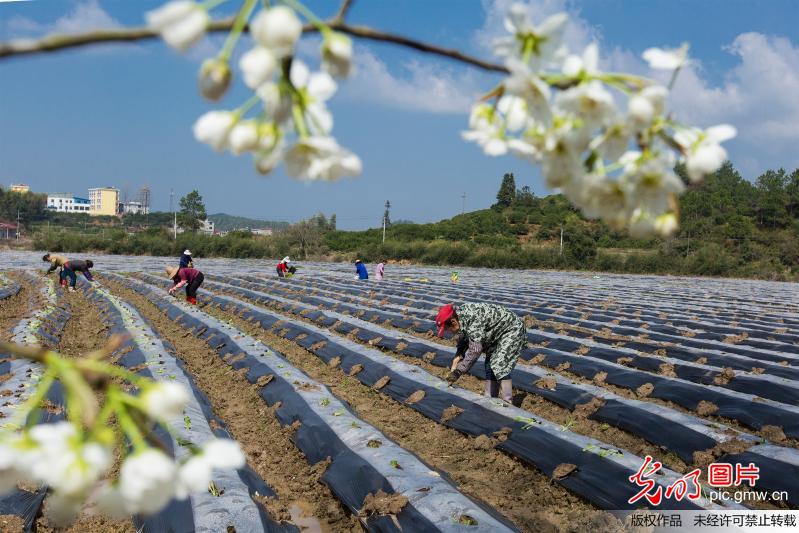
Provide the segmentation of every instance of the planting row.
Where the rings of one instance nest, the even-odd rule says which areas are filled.
[[[770,472],[763,475],[760,483],[775,490],[788,490],[789,494],[799,494],[799,451],[775,446],[756,446],[762,439],[736,430],[728,426],[676,411],[663,406],[619,396],[597,386],[572,383],[539,367],[519,364],[512,374],[515,387],[526,392],[536,394],[572,411],[581,412],[587,408],[594,410],[587,416],[592,420],[613,425],[675,453],[689,464],[704,454],[719,454],[750,449],[749,453],[757,456],[757,463],[771,466]],[[385,350],[412,357],[421,358],[436,366],[448,367],[452,356],[451,350],[440,344],[408,336],[366,321],[332,311],[321,312],[313,305],[265,293],[212,282],[209,288],[238,295],[251,301],[272,306],[301,318]],[[480,379],[486,378],[481,364],[476,364],[470,372]],[[722,460],[730,462],[743,461],[736,454],[724,456]],[[773,433],[782,439],[781,431],[775,427]],[[785,476],[786,472],[792,472],[797,476]]]
[[[276,414],[284,426],[298,425],[294,441],[312,465],[330,459],[330,464],[322,478],[332,491],[352,513],[360,517],[365,527],[370,530],[448,531],[457,529],[463,524],[469,524],[482,531],[502,531],[512,529],[502,518],[465,497],[442,476],[428,467],[412,454],[399,447],[376,429],[358,418],[323,385],[311,379],[274,351],[256,340],[202,312],[177,303],[162,293],[138,282],[109,274],[109,279],[122,283],[145,296],[172,320],[191,330],[199,338],[203,339],[235,370],[246,369],[246,379],[260,388],[259,394],[268,406],[279,404]],[[381,513],[362,512],[365,505],[381,492],[407,499],[394,517]]]
[[[793,381],[778,383],[761,375],[747,376],[726,373],[720,369],[703,369],[700,364],[671,365],[672,371],[664,375],[660,366],[667,362],[660,358],[643,356],[631,351],[627,353],[609,350],[578,350],[580,344],[569,344],[568,348],[579,353],[572,353],[561,349],[568,340],[549,339],[546,346],[524,349],[521,356],[523,360],[531,360],[551,368],[569,371],[590,379],[602,373],[607,374],[606,383],[635,390],[645,385],[652,388],[651,396],[671,401],[690,409],[696,409],[702,399],[716,405],[719,410],[718,415],[735,419],[758,430],[767,425],[782,426],[786,435],[799,436],[799,410],[796,406],[798,396]],[[294,299],[356,316],[371,322],[385,323],[400,329],[409,329],[414,332],[432,334],[435,330],[432,320],[421,311],[415,311],[415,320],[396,313],[375,310],[363,305],[339,303],[337,299],[315,296],[297,296]],[[279,291],[283,284],[265,282],[255,283],[231,278],[230,284],[259,289],[269,286]],[[539,336],[531,330],[527,337],[535,339]]]
[[[29,346],[57,347],[61,333],[71,313],[59,300],[61,290],[48,278],[38,289],[38,295],[43,302],[42,308],[37,309],[28,317],[22,319],[12,330],[12,342]],[[29,397],[42,377],[42,366],[29,360],[5,357],[0,365],[0,426],[4,429],[13,429],[29,422],[28,418],[22,418],[16,413]],[[17,489],[0,498],[0,515],[11,515],[20,517],[24,523],[25,531],[32,531],[47,492],[47,487],[40,487],[33,490]],[[54,422],[63,418],[63,396],[60,384],[55,383],[47,393],[47,408],[33,411],[30,415],[42,422]],[[37,294],[32,291],[28,307],[36,307]],[[38,284],[40,280],[28,279],[29,284]],[[15,295],[21,288],[17,285]]]
[[[443,381],[417,367],[388,356],[377,350],[340,337],[316,326],[286,320],[285,316],[264,310],[242,301],[218,295],[207,296],[207,301],[233,311],[284,338],[293,341],[326,362],[337,365],[366,385],[372,387],[434,420],[472,436],[503,434],[505,438],[496,447],[534,466],[568,489],[604,509],[631,509],[628,499],[637,492],[627,478],[636,472],[642,463],[641,458],[597,440],[573,433],[558,425],[529,416],[530,412],[457,388],[448,388]],[[664,468],[660,483],[670,484],[680,476]],[[710,501],[700,500],[696,503],[679,502],[680,508],[694,508],[697,504],[709,508],[715,507]],[[161,284],[157,278],[141,276],[151,282]],[[667,509],[676,502],[663,502],[662,506]],[[151,298],[158,291],[149,288]]]

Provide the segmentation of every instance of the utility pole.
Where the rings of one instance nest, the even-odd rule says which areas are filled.
[[[170,188],[170,209],[173,213],[173,237],[176,241],[177,230],[177,226],[176,211],[174,208],[174,190]]]
[[[561,226],[560,229],[560,248],[559,255],[562,255],[563,253],[563,226]]]
[[[466,213],[465,212],[465,207],[466,193],[464,192],[462,196],[462,214]]]
[[[20,231],[20,211],[18,208],[17,217],[17,222],[16,237],[17,241],[19,239]]]

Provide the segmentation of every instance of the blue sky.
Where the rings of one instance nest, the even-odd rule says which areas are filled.
[[[111,45],[0,61],[0,183],[26,182],[36,191],[68,191],[84,196],[88,187],[110,185],[134,192],[145,183],[152,188],[154,209],[167,209],[170,188],[180,196],[197,187],[210,211],[293,221],[321,212],[337,214],[340,227],[351,229],[378,225],[386,198],[392,202],[392,217],[424,222],[445,218],[460,212],[463,192],[468,211],[491,205],[503,172],[514,172],[518,186],[530,185],[537,194],[547,194],[536,167],[512,157],[490,158],[460,139],[472,100],[499,80],[496,75],[394,46],[362,41],[356,43],[358,74],[342,84],[330,104],[336,120],[334,132],[340,143],[358,153],[365,164],[362,176],[335,183],[298,183],[279,170],[264,179],[253,170],[250,158],[218,154],[194,140],[190,128],[198,116],[213,107],[199,96],[194,85],[200,61],[218,49],[222,36],[214,36],[183,57],[157,40],[129,45]],[[731,159],[750,180],[767,168],[799,167],[799,3],[792,0],[592,0],[580,1],[546,0],[529,2],[534,20],[565,8],[572,16],[566,40],[577,51],[593,40],[600,42],[604,67],[648,74],[639,54],[648,47],[691,43],[691,54],[695,61],[677,83],[670,105],[680,117],[703,127],[726,121],[739,127],[739,138],[728,144]],[[356,0],[348,20],[463,50],[490,60],[490,40],[502,33],[502,16],[511,2],[504,0]],[[0,4],[0,40],[5,40],[118,25],[141,26],[144,12],[163,3],[159,0],[36,0]],[[240,82],[220,105],[234,108],[249,97]],[[336,1],[312,1],[307,4],[322,17],[335,11]],[[231,0],[217,11],[229,15],[239,2]],[[301,49],[314,50],[313,37]]]

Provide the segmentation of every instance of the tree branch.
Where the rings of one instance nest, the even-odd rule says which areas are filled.
[[[354,0],[343,0],[336,15],[332,20],[333,21],[339,23],[343,23],[347,13],[351,8]]]
[[[38,39],[21,39],[0,44],[0,60],[10,57],[45,53],[105,43],[114,43],[135,42],[157,38],[159,34],[148,28],[119,28],[121,29],[101,30],[81,34],[65,35],[51,35]],[[344,0],[337,16],[328,23],[331,29],[356,37],[373,41],[390,43],[461,62],[488,71],[507,73],[507,69],[503,66],[468,55],[456,50],[375,29],[368,26],[350,25],[338,19],[351,6],[352,0]],[[229,31],[233,24],[233,18],[211,22],[208,33]],[[303,33],[317,33],[317,29],[307,24],[303,29]],[[248,26],[243,31],[250,31]]]

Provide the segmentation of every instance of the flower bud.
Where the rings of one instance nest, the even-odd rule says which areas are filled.
[[[666,237],[673,235],[677,231],[679,224],[676,215],[672,212],[669,212],[662,214],[655,219],[654,227],[656,232],[661,236]]]
[[[145,391],[141,397],[144,406],[143,410],[150,417],[156,419],[167,420],[179,416],[189,401],[189,395],[184,386],[175,383],[165,382],[156,384]]]
[[[270,49],[279,59],[293,54],[293,49],[302,32],[302,23],[291,8],[284,6],[277,6],[272,8],[262,10],[253,20],[250,27],[254,40],[260,45]]]
[[[351,39],[345,35],[338,33],[332,33],[324,39],[321,50],[322,56],[322,68],[331,75],[338,78],[346,78],[350,73],[352,69],[352,56],[353,52]]]
[[[227,61],[217,58],[211,58],[204,61],[201,67],[198,80],[199,89],[203,97],[211,101],[218,101],[223,97],[230,85],[231,79],[231,70]]]

